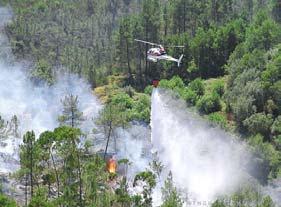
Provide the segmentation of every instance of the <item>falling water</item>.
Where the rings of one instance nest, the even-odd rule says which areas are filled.
[[[207,123],[191,112],[187,111],[186,106],[180,100],[174,100],[171,94],[160,89],[154,89],[152,96],[151,129],[152,131],[152,142],[154,150],[157,151],[159,158],[166,168],[166,171],[172,171],[174,182],[181,192],[185,192],[185,199],[190,200],[194,200],[202,202],[211,202],[218,196],[233,192],[239,187],[247,177],[245,173],[250,156],[244,145],[240,143],[233,137],[220,129],[212,127]]]

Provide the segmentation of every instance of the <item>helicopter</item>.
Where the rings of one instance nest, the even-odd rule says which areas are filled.
[[[183,54],[177,59],[171,56],[167,55],[167,54],[164,47],[160,44],[158,44],[142,40],[136,39],[134,39],[135,41],[151,45],[157,47],[151,48],[147,51],[147,60],[153,62],[158,62],[158,60],[162,60],[171,61],[177,62],[177,65],[179,68],[183,57]],[[171,47],[184,48],[184,46],[169,46]]]

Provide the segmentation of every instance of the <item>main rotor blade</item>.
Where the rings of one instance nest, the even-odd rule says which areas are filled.
[[[167,48],[185,48],[185,46],[164,46]]]
[[[147,44],[149,44],[155,46],[160,46],[162,45],[158,44],[146,41],[137,39],[134,39],[135,41],[140,42]],[[167,48],[185,48],[185,46],[164,46]]]
[[[134,39],[135,41],[144,43],[152,45],[156,46],[154,45],[159,46],[159,44],[154,43],[150,42],[137,39]]]

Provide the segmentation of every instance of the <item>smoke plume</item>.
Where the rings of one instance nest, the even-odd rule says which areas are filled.
[[[62,105],[61,100],[67,95],[72,94],[78,96],[79,104],[79,108],[83,113],[85,120],[80,127],[87,133],[93,128],[93,123],[92,118],[97,115],[101,107],[101,105],[93,94],[89,85],[85,83],[86,81],[74,75],[67,74],[59,76],[57,82],[53,86],[41,85],[34,85],[30,80],[27,72],[29,64],[25,62],[16,62],[11,52],[8,39],[4,33],[3,27],[12,18],[12,14],[10,10],[5,8],[0,8],[0,16],[3,17],[0,22],[0,49],[1,47],[0,57],[0,116],[6,120],[10,120],[14,114],[16,115],[19,121],[19,137],[7,137],[1,140],[0,153],[0,172],[8,172],[15,171],[18,165],[18,147],[21,141],[20,137],[28,130],[34,130],[37,136],[42,132],[46,130],[51,130],[58,126],[57,118],[62,113]]]

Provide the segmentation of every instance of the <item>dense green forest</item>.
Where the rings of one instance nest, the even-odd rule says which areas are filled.
[[[10,5],[14,13],[14,20],[4,28],[11,43],[13,52],[18,59],[26,59],[32,62],[31,80],[38,84],[54,84],[58,76],[63,72],[76,73],[87,80],[105,106],[97,123],[110,128],[108,138],[112,129],[129,124],[132,120],[150,123],[150,96],[152,89],[151,80],[160,79],[160,87],[171,89],[193,109],[198,111],[203,117],[227,130],[239,135],[252,146],[253,152],[261,159],[264,172],[260,179],[265,183],[269,180],[281,177],[281,0],[160,0],[87,0],[83,1],[67,0],[2,0],[3,5]],[[26,206],[35,207],[67,206],[71,207],[112,206],[152,206],[151,193],[155,183],[156,175],[151,172],[143,172],[137,175],[135,180],[142,180],[148,183],[144,199],[128,195],[125,177],[120,186],[114,193],[106,184],[111,175],[104,171],[105,161],[97,155],[88,156],[87,147],[78,148],[79,138],[83,135],[79,128],[81,115],[77,108],[77,98],[66,96],[63,115],[59,119],[62,126],[54,130],[42,133],[36,141],[34,132],[27,132],[23,138],[23,144],[20,149],[21,169],[15,176],[19,179],[28,179],[29,185],[28,190],[32,198],[26,200]],[[176,58],[184,54],[183,64],[178,68],[176,64],[168,62],[151,63],[146,60],[148,45],[138,43],[133,39],[141,39],[166,45],[184,45],[184,48],[167,47],[167,52]],[[240,206],[241,202],[249,202],[242,206],[250,206],[250,202],[255,202],[260,195],[250,187],[230,196],[231,205],[219,200],[212,205],[217,207],[230,206]],[[164,207],[182,206],[182,202],[173,183],[171,174],[162,190]],[[0,206],[12,207],[17,205],[6,196],[0,195]],[[257,206],[275,206],[269,197],[264,197]],[[60,159],[65,161],[63,166],[57,163]],[[54,160],[53,154],[59,155],[59,160]],[[56,195],[51,194],[52,188],[56,189]]]

